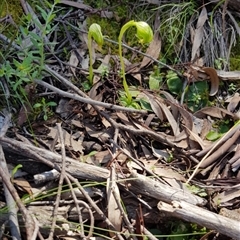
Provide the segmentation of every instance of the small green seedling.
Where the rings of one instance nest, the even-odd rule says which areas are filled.
[[[127,105],[131,105],[132,101],[132,95],[129,90],[125,75],[125,67],[123,58],[122,53],[122,39],[124,34],[126,30],[133,26],[137,28],[137,32],[136,35],[139,39],[139,42],[142,44],[151,42],[153,38],[153,32],[151,28],[147,23],[142,21],[136,22],[134,20],[130,20],[132,21],[127,22],[121,29],[118,39],[119,49],[119,53],[121,68],[121,72],[123,80],[123,85],[125,93],[127,97]]]
[[[43,119],[46,121],[49,117],[50,116],[53,114],[51,110],[51,107],[55,107],[57,105],[56,103],[52,101],[48,102],[47,103],[45,98],[42,98],[40,103],[39,101],[38,103],[34,104],[33,108],[37,110],[41,113],[43,113]]]
[[[92,54],[92,39],[94,39],[96,43],[97,43],[99,47],[102,47],[103,43],[103,36],[102,34],[100,25],[94,23],[89,27],[88,36],[88,41],[89,59],[89,82],[91,86],[93,83],[93,77]]]
[[[14,178],[15,175],[18,170],[23,167],[22,164],[18,164],[17,167],[16,165],[12,171],[11,176],[11,182],[13,182]]]

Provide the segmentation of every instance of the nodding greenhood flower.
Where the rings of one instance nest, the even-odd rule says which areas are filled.
[[[124,34],[128,28],[132,27],[136,27],[137,28],[137,32],[136,35],[138,38],[140,43],[142,44],[151,42],[153,38],[153,32],[151,28],[147,23],[142,21],[136,22],[134,20],[130,20],[132,21],[127,22],[121,29],[118,39],[119,49],[119,54],[121,65],[122,75],[123,81],[123,85],[127,98],[127,102],[129,106],[132,102],[132,96],[129,90],[125,75],[125,67],[123,58],[122,53],[122,39]]]
[[[146,22],[140,21],[138,22],[134,22],[135,27],[137,28],[137,32],[136,36],[139,38],[139,42],[142,44],[146,43],[150,43],[152,41],[153,37],[153,32],[151,28]]]
[[[94,23],[89,27],[88,36],[88,41],[89,59],[89,81],[92,86],[93,82],[93,74],[92,57],[92,37],[101,49],[102,45],[103,45],[103,36],[102,34],[100,25]]]
[[[89,28],[89,33],[91,36],[100,47],[102,47],[103,43],[103,36],[102,34],[100,25],[99,25],[95,23],[93,23]]]

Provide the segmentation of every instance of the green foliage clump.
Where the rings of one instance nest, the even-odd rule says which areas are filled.
[[[187,1],[180,3],[174,3],[164,4],[157,8],[160,12],[161,22],[160,28],[160,32],[162,39],[164,43],[162,46],[162,57],[166,59],[171,63],[178,63],[178,58],[180,51],[180,47],[182,43],[187,25],[195,10],[196,5],[195,1]]]
[[[42,71],[44,70],[45,66],[45,54],[44,49],[46,45],[44,38],[47,34],[52,32],[54,30],[54,26],[52,26],[52,21],[55,16],[55,5],[59,2],[56,0],[54,3],[49,5],[51,11],[47,12],[39,6],[35,7],[39,10],[44,22],[40,35],[35,33],[29,28],[32,20],[36,25],[40,25],[30,14],[26,16],[22,19],[25,24],[22,24],[19,28],[20,30],[18,36],[14,40],[20,49],[16,53],[12,51],[1,53],[1,62],[0,77],[2,77],[6,80],[7,88],[3,86],[3,84],[0,85],[1,91],[5,96],[5,101],[8,106],[13,106],[18,109],[19,105],[26,107],[29,106],[31,112],[33,110],[32,106],[32,102],[28,99],[28,93],[26,90],[27,86],[30,86],[37,79],[41,80],[44,76]],[[40,101],[42,102],[34,104],[36,109],[42,109],[44,114],[44,118],[47,119],[47,111],[50,107],[54,105],[52,102],[49,103],[42,100]],[[27,37],[30,43],[24,44]],[[10,94],[11,98],[8,98]],[[6,94],[6,90],[8,93]]]
[[[240,56],[239,52],[240,44],[240,40],[239,38],[236,42],[236,43],[233,48],[232,46],[231,53],[231,55],[229,61],[230,59],[230,69],[231,71],[240,70]]]

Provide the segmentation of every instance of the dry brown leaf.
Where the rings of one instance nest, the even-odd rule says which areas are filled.
[[[234,199],[234,198],[238,198],[240,195],[240,190],[238,189],[232,189],[224,191],[219,194],[217,194],[214,198],[213,196],[212,203],[214,203],[215,207],[218,208],[220,206],[230,206],[230,201]]]
[[[164,112],[164,115],[167,119],[170,124],[174,134],[174,136],[176,136],[181,133],[180,132],[178,124],[174,118],[172,114],[166,105],[165,106],[164,100],[159,97],[153,96],[147,93],[144,93],[145,95],[148,99],[152,109],[154,112],[159,118],[162,122],[164,120],[163,115]]]
[[[230,147],[234,145],[235,141],[236,142],[240,135],[240,130],[237,130],[232,137],[231,137],[226,141],[224,142],[220,148],[216,149],[215,150],[212,154],[205,158],[199,165],[201,168],[205,168],[212,164],[213,163],[221,156],[227,152]]]
[[[91,99],[94,100],[98,101],[102,101],[103,97],[103,93],[101,90],[98,94],[98,90],[102,85],[103,83],[100,81],[99,81],[95,83],[90,90],[88,94]],[[96,115],[98,114],[94,107],[92,105],[88,104],[87,107],[89,111],[89,114],[92,115]],[[103,107],[98,106],[99,111],[100,110],[102,110],[105,108]]]
[[[162,177],[166,178],[170,178],[171,180],[171,178],[184,182],[186,182],[186,180],[183,175],[175,171],[169,167],[163,166],[156,166],[153,168],[153,172],[159,176]]]
[[[171,109],[173,108],[178,110],[178,111],[181,115],[184,121],[185,126],[192,131],[193,129],[194,124],[193,123],[193,117],[191,113],[187,111],[181,106],[180,105],[175,103],[176,102],[173,102],[166,100],[167,101],[170,106],[171,104]]]
[[[210,67],[204,67],[203,70],[209,75],[211,84],[211,89],[209,94],[210,96],[214,96],[218,91],[219,87],[219,79],[217,73],[215,69]]]
[[[127,115],[121,112],[117,112],[116,114],[121,121],[125,124],[129,125],[130,123],[130,122],[127,116],[125,116]]]
[[[206,119],[203,119],[203,120],[202,124],[203,123],[200,131],[199,134],[202,139],[206,139],[206,136],[212,128],[212,124],[210,120]]]
[[[95,130],[93,125],[91,124],[87,124],[86,122],[85,127],[85,128],[87,132],[90,136],[98,139],[103,141],[107,141],[110,138],[112,138],[112,131],[111,129],[107,129]]]
[[[33,195],[32,188],[29,183],[29,182],[22,178],[16,178],[18,179],[14,179],[13,182],[18,187],[26,192],[31,196]]]
[[[240,100],[240,96],[239,93],[235,93],[234,96],[231,97],[226,100],[226,102],[227,102],[229,103],[227,107],[227,110],[230,112],[234,112],[239,104]]]
[[[88,156],[87,161],[86,159],[86,163],[93,164],[97,166],[98,166],[102,164],[107,163],[112,160],[112,155],[110,154],[108,150],[104,150],[106,151],[102,151],[98,152],[91,156]]]
[[[112,125],[111,124],[107,119],[103,118],[101,120],[102,124],[106,127],[104,128],[110,128]]]
[[[233,116],[235,115],[230,112],[222,108],[216,107],[206,107],[194,113],[194,116],[200,118],[205,118],[206,116],[207,115],[213,117],[219,118],[221,119],[225,117],[226,115],[230,115],[231,117],[235,117]]]
[[[153,155],[159,159],[164,159],[166,162],[169,157],[170,159],[170,155],[168,151],[166,150],[168,149],[159,149],[153,146],[153,144],[151,144],[152,152],[153,150]]]
[[[83,151],[82,140],[75,136],[80,135],[76,133],[75,134],[75,135],[70,134],[65,130],[63,128],[63,134],[64,138],[65,146],[74,151],[82,153]],[[54,141],[50,139],[55,139],[56,136],[58,136],[57,129],[56,127],[48,127],[48,128],[50,131],[47,136],[48,138],[47,144],[49,145],[50,144]],[[55,147],[58,148],[60,147],[59,142],[58,140]],[[81,132],[80,134],[81,135]]]
[[[240,144],[237,144],[236,148],[234,149],[235,153],[233,157],[228,161],[231,165],[232,169],[234,172],[237,171],[237,170],[240,166]]]
[[[76,77],[76,68],[78,65],[79,61],[74,50],[72,50],[71,53],[69,61],[70,67],[71,70],[74,76]]]
[[[202,139],[198,136],[199,135],[195,133],[186,127],[186,129],[191,139],[196,141],[201,147],[203,150],[205,148],[205,144]]]
[[[157,59],[158,59],[161,49],[161,41],[159,31],[157,31],[154,33],[154,37],[148,48],[146,52],[146,54],[150,55],[152,58]],[[147,66],[153,62],[154,61],[145,56],[144,57],[141,63],[140,68],[140,69]]]
[[[178,118],[179,110],[178,112],[178,107],[175,106],[175,104],[179,105],[178,101],[168,92],[164,91],[160,91],[160,94],[164,95],[169,102],[170,103],[174,103],[172,104],[171,105],[171,109],[173,117],[176,119]]]
[[[192,48],[191,61],[193,61],[197,58],[199,57],[198,54],[202,41],[203,36],[203,32],[204,28],[203,27],[205,23],[208,18],[207,13],[207,11],[204,5],[201,12],[202,13],[200,13],[196,28],[194,38],[193,44]]]

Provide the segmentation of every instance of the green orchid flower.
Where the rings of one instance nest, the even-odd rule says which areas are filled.
[[[93,82],[93,74],[92,57],[92,40],[93,38],[100,48],[101,48],[103,44],[103,36],[102,34],[100,25],[94,23],[89,27],[88,36],[88,41],[89,59],[89,81],[92,86]]]
[[[136,36],[138,37],[141,44],[148,43],[150,43],[152,41],[153,37],[153,32],[151,28],[146,22],[140,21],[139,22],[135,22],[135,25],[137,29],[137,33]]]
[[[129,89],[125,76],[125,67],[123,58],[122,53],[122,39],[124,34],[128,28],[132,27],[136,27],[137,30],[136,35],[138,38],[140,43],[142,44],[151,42],[153,38],[153,32],[151,28],[147,23],[142,21],[136,22],[134,20],[130,20],[132,21],[127,22],[121,29],[118,39],[119,49],[119,55],[120,59],[123,82],[123,86],[127,97],[127,103],[129,106],[132,102],[132,96],[129,90]]]

